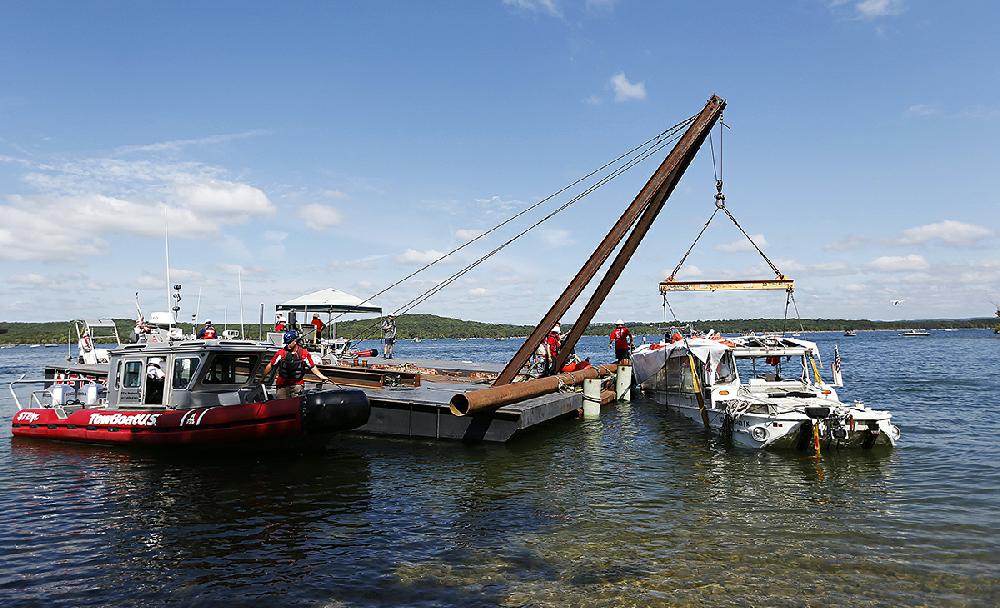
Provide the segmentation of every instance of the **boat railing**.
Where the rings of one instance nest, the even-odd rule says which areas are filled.
[[[31,379],[25,379],[26,374],[22,374],[19,378],[9,383],[9,391],[18,410],[39,408],[44,409],[55,409],[64,415],[66,406],[80,406],[95,407],[101,404],[99,396],[99,384],[92,379],[80,378],[57,381],[51,378]],[[21,402],[14,385],[22,386],[42,384],[43,388],[31,391],[27,398],[27,405]]]

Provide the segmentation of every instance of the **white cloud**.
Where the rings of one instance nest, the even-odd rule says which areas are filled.
[[[530,12],[537,12],[549,15],[555,17],[562,17],[562,12],[555,0],[503,0],[503,4],[522,10]]]
[[[322,230],[340,224],[342,220],[341,213],[334,208],[326,205],[316,204],[307,204],[299,207],[298,215],[306,221],[306,226],[314,230]]]
[[[468,241],[478,237],[485,233],[485,230],[473,229],[459,229],[455,231],[455,237],[462,241]]]
[[[189,139],[183,139],[147,144],[124,146],[116,150],[115,154],[126,154],[138,152],[177,152],[188,146],[199,145],[208,145],[224,143],[237,140],[269,134],[271,132],[264,130],[250,130],[244,132],[218,135]]]
[[[486,288],[478,287],[476,288],[469,289],[467,293],[472,296],[477,297],[482,297],[488,294],[488,290]]]
[[[905,116],[912,117],[928,117],[939,113],[939,110],[936,106],[928,104],[914,104],[907,107],[904,113]]]
[[[869,268],[876,271],[885,272],[915,271],[925,270],[929,268],[929,264],[923,256],[916,254],[901,256],[881,256],[871,261],[868,265]]]
[[[347,200],[351,198],[348,194],[340,190],[333,189],[335,190],[327,190],[322,193],[325,197],[336,200]]]
[[[954,220],[943,220],[945,221],[910,228],[903,231],[903,235],[899,242],[908,245],[926,243],[932,241],[938,241],[955,246],[972,245],[979,241],[993,237],[995,233],[992,229]]]
[[[623,102],[635,100],[644,100],[647,96],[646,90],[644,82],[633,83],[628,80],[624,72],[619,72],[611,77],[610,81],[615,94],[615,100],[618,102]]]
[[[432,249],[420,251],[408,248],[405,252],[396,257],[397,262],[408,264],[426,264],[434,261],[444,255],[444,252]]]
[[[562,247],[570,245],[574,243],[568,230],[564,229],[549,229],[541,231],[540,236],[543,242],[550,247]]]
[[[905,4],[904,0],[861,0],[854,5],[857,16],[863,19],[874,19],[880,17],[891,16],[901,14],[905,8]]]
[[[275,242],[283,242],[289,235],[287,232],[271,230],[265,230],[263,234],[264,239],[268,241]]]
[[[595,95],[590,95],[583,100],[585,104],[592,105],[600,105],[603,103],[603,99],[599,96]]]
[[[724,252],[732,252],[755,251],[754,245],[744,238],[728,243],[719,245],[715,247],[716,250]],[[768,245],[767,241],[763,234],[752,234],[751,237],[758,247],[765,250]]]
[[[823,246],[823,249],[829,251],[840,251],[851,250],[866,246],[870,243],[869,238],[855,235],[850,235],[838,241],[833,242]]]
[[[276,210],[264,192],[250,185],[220,180],[213,180],[197,183],[181,183],[176,186],[178,201],[181,205],[196,211],[230,216],[230,219],[242,217],[270,215]]]
[[[704,275],[704,273],[697,265],[684,265],[680,270],[675,278],[679,279],[700,277]],[[664,276],[669,276],[669,269]]]
[[[54,162],[25,161],[17,164],[30,170],[21,176],[21,182],[38,192],[27,194],[9,194],[0,204],[0,259],[33,260],[53,260],[104,254],[109,250],[107,236],[126,234],[163,237],[165,220],[172,237],[203,239],[219,236],[221,225],[230,225],[273,213],[275,209],[264,192],[248,184],[226,180],[222,169],[192,162],[166,162],[138,159],[84,158]]]

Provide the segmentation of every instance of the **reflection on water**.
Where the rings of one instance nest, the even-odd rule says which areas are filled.
[[[997,605],[1000,510],[996,402],[1000,380],[988,364],[1000,355],[1000,341],[975,332],[952,332],[944,340],[902,347],[889,336],[868,333],[840,345],[851,385],[843,395],[893,410],[904,434],[900,449],[877,452],[825,451],[820,459],[796,453],[755,453],[727,446],[681,417],[642,401],[609,409],[600,420],[561,421],[546,426],[505,446],[348,437],[326,451],[228,454],[213,452],[187,455],[11,440],[7,426],[13,410],[9,400],[0,400],[0,547],[0,598],[5,606],[46,602],[69,606],[118,604],[451,605],[883,605]],[[0,353],[0,381],[40,364],[42,355],[15,349]],[[602,356],[603,338],[585,342],[580,350]],[[515,343],[490,341],[481,348],[497,350],[517,348]],[[820,336],[821,348],[830,348],[833,336]],[[446,345],[456,352],[472,341]]]

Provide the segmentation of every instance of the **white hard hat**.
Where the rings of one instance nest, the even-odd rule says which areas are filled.
[[[206,318],[204,322],[206,324],[211,324],[212,322],[211,320]]]
[[[557,323],[553,326],[553,330],[552,331],[559,333],[561,333],[561,328],[559,323]]]
[[[624,325],[624,321],[621,319],[617,319],[615,322],[616,325]]]
[[[162,363],[162,359],[160,358],[152,358],[150,359],[149,360],[149,364],[158,366]]]

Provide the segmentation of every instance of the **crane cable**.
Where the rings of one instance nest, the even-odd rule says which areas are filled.
[[[510,238],[465,267],[399,307],[391,314],[396,315],[408,312],[463,276],[497,253],[540,225],[642,162],[682,136],[677,132],[690,121],[685,120],[666,131],[674,131],[665,139],[660,139],[636,156],[632,158],[537,221]],[[364,329],[352,339],[352,342],[362,341],[368,338],[370,333],[381,324],[375,321]],[[649,141],[657,141],[657,137]],[[633,224],[638,220],[638,216]]]
[[[361,301],[358,305],[362,305],[387,292],[472,244],[484,238],[520,217],[612,166],[631,156],[641,149],[659,145],[664,138],[672,137],[681,129],[685,128],[695,120],[696,116],[692,116],[671,126],[595,169],[511,216],[482,233],[468,240],[380,290]],[[334,318],[334,321],[349,313],[343,312]]]

